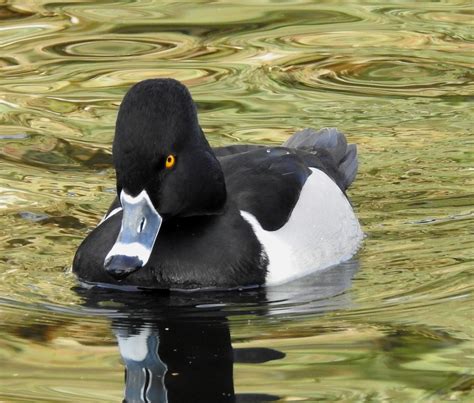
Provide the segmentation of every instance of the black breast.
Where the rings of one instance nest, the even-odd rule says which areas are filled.
[[[117,213],[92,231],[79,248],[74,259],[73,270],[81,280],[90,282],[167,289],[173,288],[190,289],[205,287],[228,288],[259,285],[264,284],[267,264],[260,244],[250,226],[241,216],[234,204],[230,201],[222,215],[190,217],[165,221],[161,228],[148,263],[119,282],[105,271],[103,264],[106,255],[114,243],[120,228],[122,213]]]

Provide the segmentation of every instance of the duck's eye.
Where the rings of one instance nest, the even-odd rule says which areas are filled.
[[[175,156],[171,155],[168,155],[165,162],[165,167],[168,169],[172,168],[175,164],[176,160]]]

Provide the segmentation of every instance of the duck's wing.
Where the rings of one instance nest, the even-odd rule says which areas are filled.
[[[282,147],[248,146],[236,146],[226,147],[227,153],[223,153],[218,157],[224,172],[228,196],[232,200],[236,202],[238,209],[253,214],[265,230],[276,230],[286,223],[294,208],[307,179],[312,173],[311,168],[317,169],[329,177],[344,193],[354,179],[357,171],[357,151],[355,145],[348,145],[345,136],[336,129],[331,128],[318,131],[307,129],[296,133],[286,141]]]
[[[305,160],[306,166],[320,169],[330,176],[344,192],[350,186],[355,179],[358,168],[357,148],[355,144],[348,144],[345,135],[336,128],[324,128],[317,131],[313,129],[309,128],[294,133],[289,139],[284,142],[282,146],[291,149],[299,151],[299,155]],[[258,145],[250,145],[233,145],[213,148],[215,155],[219,158],[245,153],[252,151],[268,149],[270,146]]]
[[[228,197],[231,201],[235,202],[239,210],[247,212],[255,216],[264,229],[272,231],[279,229],[286,223],[299,197],[301,191],[307,179],[311,173],[306,160],[313,157],[306,152],[282,147],[266,147],[219,158],[224,173]]]

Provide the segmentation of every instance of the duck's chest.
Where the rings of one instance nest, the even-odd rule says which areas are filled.
[[[267,262],[262,247],[249,223],[245,221],[237,210],[228,210],[225,214],[213,216],[190,217],[165,221],[160,230],[147,264],[121,279],[117,279],[108,274],[104,267],[104,259],[116,240],[121,226],[122,213],[120,212],[110,217],[90,233],[78,250],[74,260],[73,269],[80,279],[92,283],[96,283],[166,289],[225,288],[235,288],[249,286],[262,285],[265,281]]]
[[[169,222],[164,225],[157,239],[149,262],[144,268],[152,271],[158,283],[169,284],[169,288],[234,287],[264,284],[266,271],[266,263],[261,245],[250,226],[239,214],[190,218]]]

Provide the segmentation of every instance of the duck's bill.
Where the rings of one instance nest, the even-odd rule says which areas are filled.
[[[144,266],[148,262],[159,231],[162,223],[162,218],[153,205],[145,189],[138,195],[134,197],[121,190],[120,199],[123,212],[120,232],[115,243],[107,255],[104,261],[104,266],[107,272],[117,278],[121,278]]]

